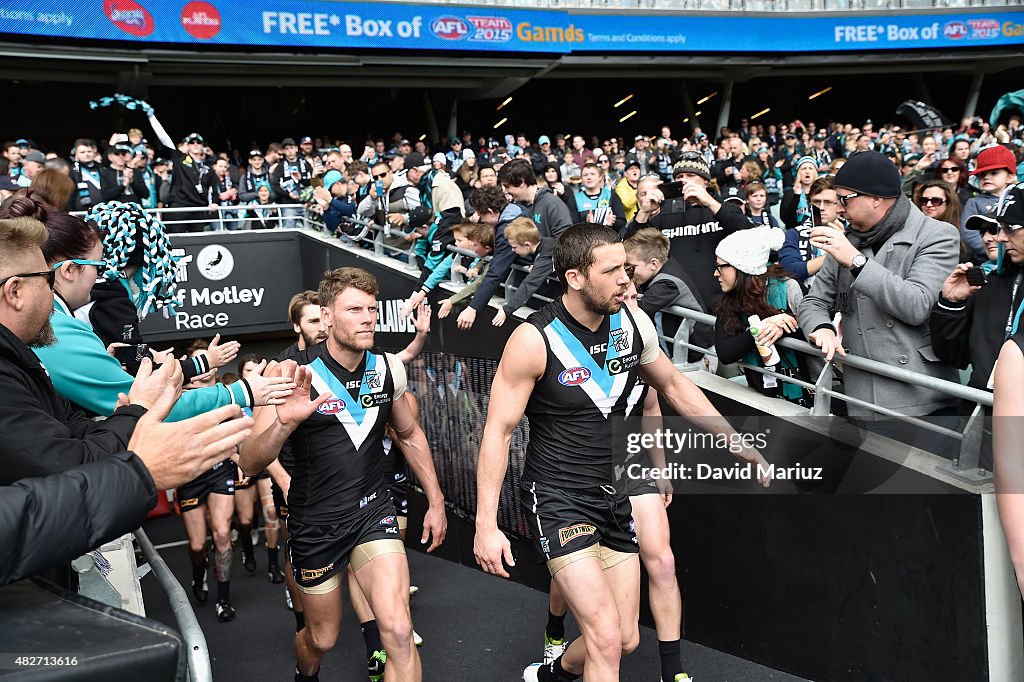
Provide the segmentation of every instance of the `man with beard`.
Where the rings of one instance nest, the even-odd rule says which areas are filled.
[[[0,455],[5,463],[0,485],[9,485],[26,478],[47,476],[7,490],[0,497],[0,518],[5,536],[14,546],[6,547],[0,572],[0,583],[30,575],[73,557],[138,526],[155,503],[157,491],[180,484],[211,465],[249,434],[250,420],[232,420],[242,414],[237,406],[228,406],[176,424],[161,424],[181,387],[179,364],[170,362],[154,373],[148,361],[110,418],[96,423],[56,393],[44,369],[29,348],[53,344],[55,337],[49,322],[53,307],[53,284],[58,271],[48,266],[41,248],[47,241],[47,230],[39,221],[26,217],[0,220],[0,400]],[[66,585],[71,573],[49,576]],[[66,472],[66,477],[49,476]]]
[[[694,384],[679,373],[660,350],[654,325],[642,310],[631,311],[623,306],[630,279],[625,270],[626,255],[618,234],[605,226],[578,223],[561,234],[556,245],[554,263],[564,293],[520,325],[509,339],[491,387],[491,395],[502,399],[490,402],[478,464],[475,557],[485,571],[508,578],[501,561],[514,565],[510,543],[496,525],[499,498],[506,471],[512,434],[525,414],[529,420],[530,437],[520,491],[534,543],[584,633],[549,665],[531,664],[522,675],[527,682],[556,680],[570,682],[586,672],[587,680],[618,680],[620,657],[636,648],[639,638],[639,560],[628,497],[616,491],[613,476],[612,421],[625,416],[632,391],[640,377],[659,393],[678,414],[688,417],[697,427],[731,438],[737,435]],[[755,450],[745,449],[736,456],[765,467],[765,459]],[[758,475],[762,485],[768,486],[768,475]]]
[[[280,373],[298,378],[301,385],[293,400],[258,415],[253,437],[242,448],[240,463],[244,473],[258,472],[275,459],[282,445],[291,438],[295,460],[294,479],[289,504],[289,549],[297,585],[302,594],[306,625],[295,637],[297,682],[317,679],[322,659],[337,641],[341,617],[341,581],[349,564],[380,625],[380,635],[394,679],[419,680],[423,674],[414,643],[409,608],[409,573],[394,503],[384,480],[382,465],[385,428],[391,426],[395,443],[400,447],[430,502],[423,523],[423,544],[433,535],[430,552],[442,543],[446,529],[444,505],[427,442],[408,401],[399,400],[407,388],[404,364],[393,355],[372,353],[379,287],[371,274],[356,268],[339,268],[325,274],[319,289],[321,312],[329,330],[326,341],[293,354],[277,368]]]

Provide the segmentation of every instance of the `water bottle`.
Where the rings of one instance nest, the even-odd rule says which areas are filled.
[[[763,346],[755,342],[756,347],[764,365],[767,367],[778,365],[780,361],[780,356],[774,344],[767,346]],[[750,326],[750,333],[756,338],[760,330],[761,319],[756,315],[749,315],[748,322]]]

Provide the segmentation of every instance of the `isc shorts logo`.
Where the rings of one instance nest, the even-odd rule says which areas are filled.
[[[569,386],[576,386],[584,383],[591,378],[591,371],[583,367],[573,367],[565,370],[559,374],[558,380],[562,385]]]
[[[326,567],[315,569],[301,569],[300,575],[300,579],[305,582],[313,581],[327,574],[331,570],[333,569],[334,564],[333,562]]]
[[[383,518],[379,521],[379,525],[386,526],[394,524],[397,518],[393,515],[391,515]]]
[[[359,504],[359,508],[363,508],[373,501],[378,497],[376,492],[368,496],[361,498]]]
[[[589,524],[578,524],[568,527],[559,529],[559,543],[563,547],[574,539],[585,536],[593,535],[596,531],[596,527]]]
[[[137,37],[145,37],[154,33],[155,25],[152,17],[146,9],[133,0],[104,0],[104,11],[112,23],[125,32]]]
[[[182,10],[181,17],[182,26],[193,37],[203,40],[211,39],[218,34],[221,28],[221,16],[218,10],[211,3],[200,1],[194,1],[186,4]]]
[[[948,39],[955,40],[966,38],[969,32],[968,26],[963,22],[957,21],[946,23],[943,29],[943,36]]]
[[[317,412],[324,415],[334,415],[345,410],[347,404],[342,400],[333,398],[324,402],[321,406],[317,408]]]
[[[452,16],[443,16],[435,19],[431,24],[431,31],[439,38],[446,40],[462,40],[468,35],[469,31],[467,24],[460,18]]]

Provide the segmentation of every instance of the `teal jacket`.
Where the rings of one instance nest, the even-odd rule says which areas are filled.
[[[49,347],[32,349],[47,371],[57,392],[77,405],[103,416],[110,416],[115,409],[119,393],[128,394],[134,380],[106,350],[102,342],[89,325],[73,316],[63,299],[55,295],[51,322],[57,342]],[[251,408],[249,392],[240,380],[229,387],[221,385],[182,392],[166,421],[180,421],[232,403]]]

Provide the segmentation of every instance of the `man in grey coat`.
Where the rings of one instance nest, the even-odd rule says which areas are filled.
[[[850,228],[846,233],[826,226],[813,228],[810,241],[829,255],[798,311],[799,324],[829,361],[836,353],[844,357],[847,349],[857,355],[912,372],[957,382],[959,373],[949,364],[940,362],[931,347],[929,317],[947,275],[958,263],[959,233],[952,225],[927,217],[901,193],[899,171],[881,153],[867,151],[853,155],[835,176],[836,191]],[[913,416],[947,416],[955,414],[956,399],[938,392],[848,367],[844,371],[846,395]],[[906,440],[907,429],[895,423],[867,424],[867,428]],[[864,420],[874,419],[876,413],[855,404],[849,404],[849,415]],[[831,320],[835,311],[842,313],[843,339],[839,340]]]

